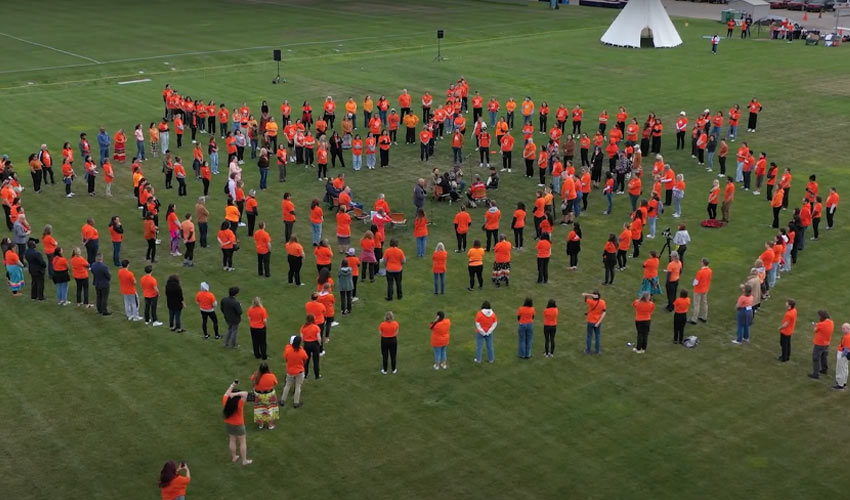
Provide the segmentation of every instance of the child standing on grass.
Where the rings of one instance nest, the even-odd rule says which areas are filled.
[[[158,156],[159,142],[160,136],[159,131],[155,123],[151,122],[149,129],[149,143],[150,141],[151,154],[154,158]],[[144,157],[140,157],[142,162],[144,161]]]

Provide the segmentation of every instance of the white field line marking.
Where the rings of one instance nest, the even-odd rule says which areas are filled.
[[[87,60],[95,64],[101,64],[101,62],[95,59],[85,56],[53,47],[51,46],[35,42],[17,37],[4,33],[0,32],[0,35],[22,42],[48,49],[68,55]]]
[[[149,82],[152,80],[149,78],[143,78],[145,79],[140,79],[125,81],[117,82],[118,85],[122,85],[138,83]]]

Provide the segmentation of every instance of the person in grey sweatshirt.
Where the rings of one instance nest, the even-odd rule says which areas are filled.
[[[239,287],[230,287],[228,297],[222,299],[221,304],[221,310],[227,325],[227,332],[224,347],[238,348],[237,340],[238,326],[241,321],[242,309],[241,305],[236,297],[239,292]]]
[[[349,266],[347,258],[343,258],[338,271],[338,279],[337,286],[340,293],[341,309],[343,315],[347,315],[351,313],[353,289],[353,285],[352,268]]]
[[[30,227],[24,214],[20,214],[17,218],[12,228],[13,234],[12,241],[17,247],[17,251],[20,259],[24,262],[27,243],[30,237],[31,232]]]

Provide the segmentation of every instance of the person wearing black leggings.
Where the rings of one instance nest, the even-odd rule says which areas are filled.
[[[394,319],[394,315],[391,311],[387,311],[384,320],[379,327],[379,332],[381,337],[382,368],[381,373],[386,374],[388,370],[388,360],[390,360],[392,373],[397,373],[397,336],[399,325]]]
[[[309,373],[311,360],[313,364],[314,375],[316,379],[321,379],[320,368],[321,344],[320,340],[321,332],[321,328],[315,324],[315,320],[313,314],[308,314],[305,323],[301,329],[301,335],[304,342],[304,347],[308,357],[304,364],[305,372],[306,377]]]
[[[688,296],[688,291],[684,289],[679,291],[679,297],[673,302],[674,306],[673,309],[674,313],[673,322],[674,337],[673,342],[675,344],[682,344],[684,337],[684,332],[687,321],[687,313],[691,302]]]
[[[481,247],[481,243],[478,239],[474,240],[472,248],[468,252],[468,263],[469,285],[468,290],[473,290],[477,279],[479,289],[483,288],[483,261],[484,251]]]

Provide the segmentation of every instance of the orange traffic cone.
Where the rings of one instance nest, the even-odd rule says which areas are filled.
[[[804,12],[803,21],[808,21],[808,17],[807,12]]]

